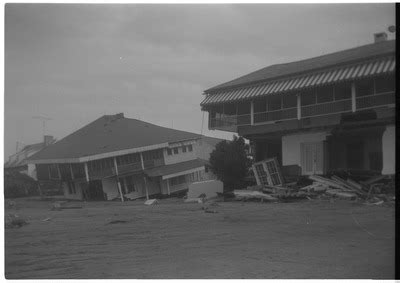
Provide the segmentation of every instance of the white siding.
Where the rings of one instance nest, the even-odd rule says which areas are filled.
[[[183,152],[182,150],[182,146],[177,146],[178,148],[178,154],[175,154],[172,149],[172,155],[168,155],[167,148],[163,149],[165,162],[166,165],[178,163],[195,159],[197,158],[196,155],[196,148],[195,150],[196,145],[194,144],[192,145],[193,149],[192,151],[188,151],[188,147],[186,145],[186,152]]]
[[[393,125],[389,125],[388,127],[387,125],[385,132],[383,133],[382,140],[383,161],[383,165],[382,174],[394,174],[395,172],[395,143],[396,145],[395,136],[395,126]]]
[[[282,138],[282,166],[291,165],[296,165],[301,166],[301,150],[300,145],[301,143],[316,142],[324,141],[329,133],[325,132],[317,132],[319,133],[296,134],[284,136]]]

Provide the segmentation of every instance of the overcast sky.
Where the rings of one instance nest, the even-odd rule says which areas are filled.
[[[321,4],[195,5],[72,5],[50,4],[6,4],[5,16],[5,158],[16,151],[16,141],[26,144],[41,142],[43,133],[41,121],[31,118],[38,115],[53,118],[47,122],[46,133],[60,139],[103,115],[124,112],[125,117],[136,118],[163,126],[200,133],[202,125],[202,113],[199,105],[203,98],[203,90],[269,65],[308,58],[373,42],[373,33],[387,30],[387,26],[395,24],[395,4]],[[208,131],[205,113],[203,134],[227,138],[233,135],[217,131]]]

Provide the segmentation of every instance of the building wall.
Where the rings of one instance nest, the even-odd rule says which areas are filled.
[[[282,166],[292,165],[296,165],[301,166],[301,155],[300,144],[307,142],[317,142],[324,141],[329,133],[325,132],[318,132],[314,133],[303,133],[288,135],[282,137]]]
[[[395,146],[396,142],[395,138],[395,127],[394,125],[391,125],[387,126],[382,138],[383,163],[382,175],[383,174],[395,174]]]
[[[201,159],[206,160],[208,161],[210,157],[211,152],[215,149],[215,146],[206,142],[205,140],[201,139],[199,139],[194,149],[196,157]]]
[[[62,183],[62,187],[64,194],[65,198],[67,199],[82,200],[83,198],[81,183],[75,182],[74,181],[76,193],[74,194],[70,194],[69,191],[68,184],[65,182]]]
[[[178,154],[174,154],[173,149],[172,151],[172,155],[168,155],[167,149],[166,147],[163,151],[165,162],[166,165],[173,164],[186,161],[192,160],[197,158],[196,155],[196,144],[192,144],[193,150],[194,151],[189,151],[183,152],[182,147],[182,145],[172,145],[171,148],[176,147],[178,148]],[[186,147],[187,149],[187,144]]]
[[[106,193],[107,196],[107,200],[111,200],[119,197],[119,191],[117,183],[115,178],[109,178],[105,179],[102,179],[102,184],[103,192]]]
[[[190,174],[186,174],[185,176],[186,180],[184,183],[173,186],[170,185],[169,188],[170,193],[176,192],[182,190],[188,189],[190,184],[201,181],[213,180],[217,178],[215,176],[211,171],[205,172],[205,170],[201,170],[199,171],[194,172],[197,173],[195,179],[191,179]],[[168,187],[167,183],[169,179],[165,180],[161,180],[161,193],[164,194],[168,194]]]

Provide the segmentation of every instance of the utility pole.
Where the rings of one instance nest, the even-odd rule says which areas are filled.
[[[50,120],[51,120],[53,119],[48,117],[42,116],[34,116],[31,118],[41,120],[42,122],[43,133],[43,137],[45,136],[46,130],[46,122]]]

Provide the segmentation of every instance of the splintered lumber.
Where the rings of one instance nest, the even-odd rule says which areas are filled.
[[[253,199],[251,198],[273,201],[277,200],[278,199],[270,195],[262,193],[258,191],[239,190],[236,190],[233,192],[236,198],[241,199]]]
[[[362,191],[368,191],[368,188],[366,186],[352,180],[353,179],[348,178],[347,181],[350,184],[355,187],[359,190]]]
[[[369,185],[384,179],[387,177],[383,175],[379,175],[381,176],[375,176],[364,181],[363,180],[363,184],[368,185]]]
[[[339,189],[346,190],[348,189],[344,186],[333,181],[329,179],[314,175],[312,175],[308,177],[310,179],[317,182],[322,183],[328,186],[333,187]]]
[[[330,189],[326,191],[326,194],[329,195],[344,199],[354,199],[356,198],[356,194],[348,192],[343,192],[339,190],[335,189]]]

